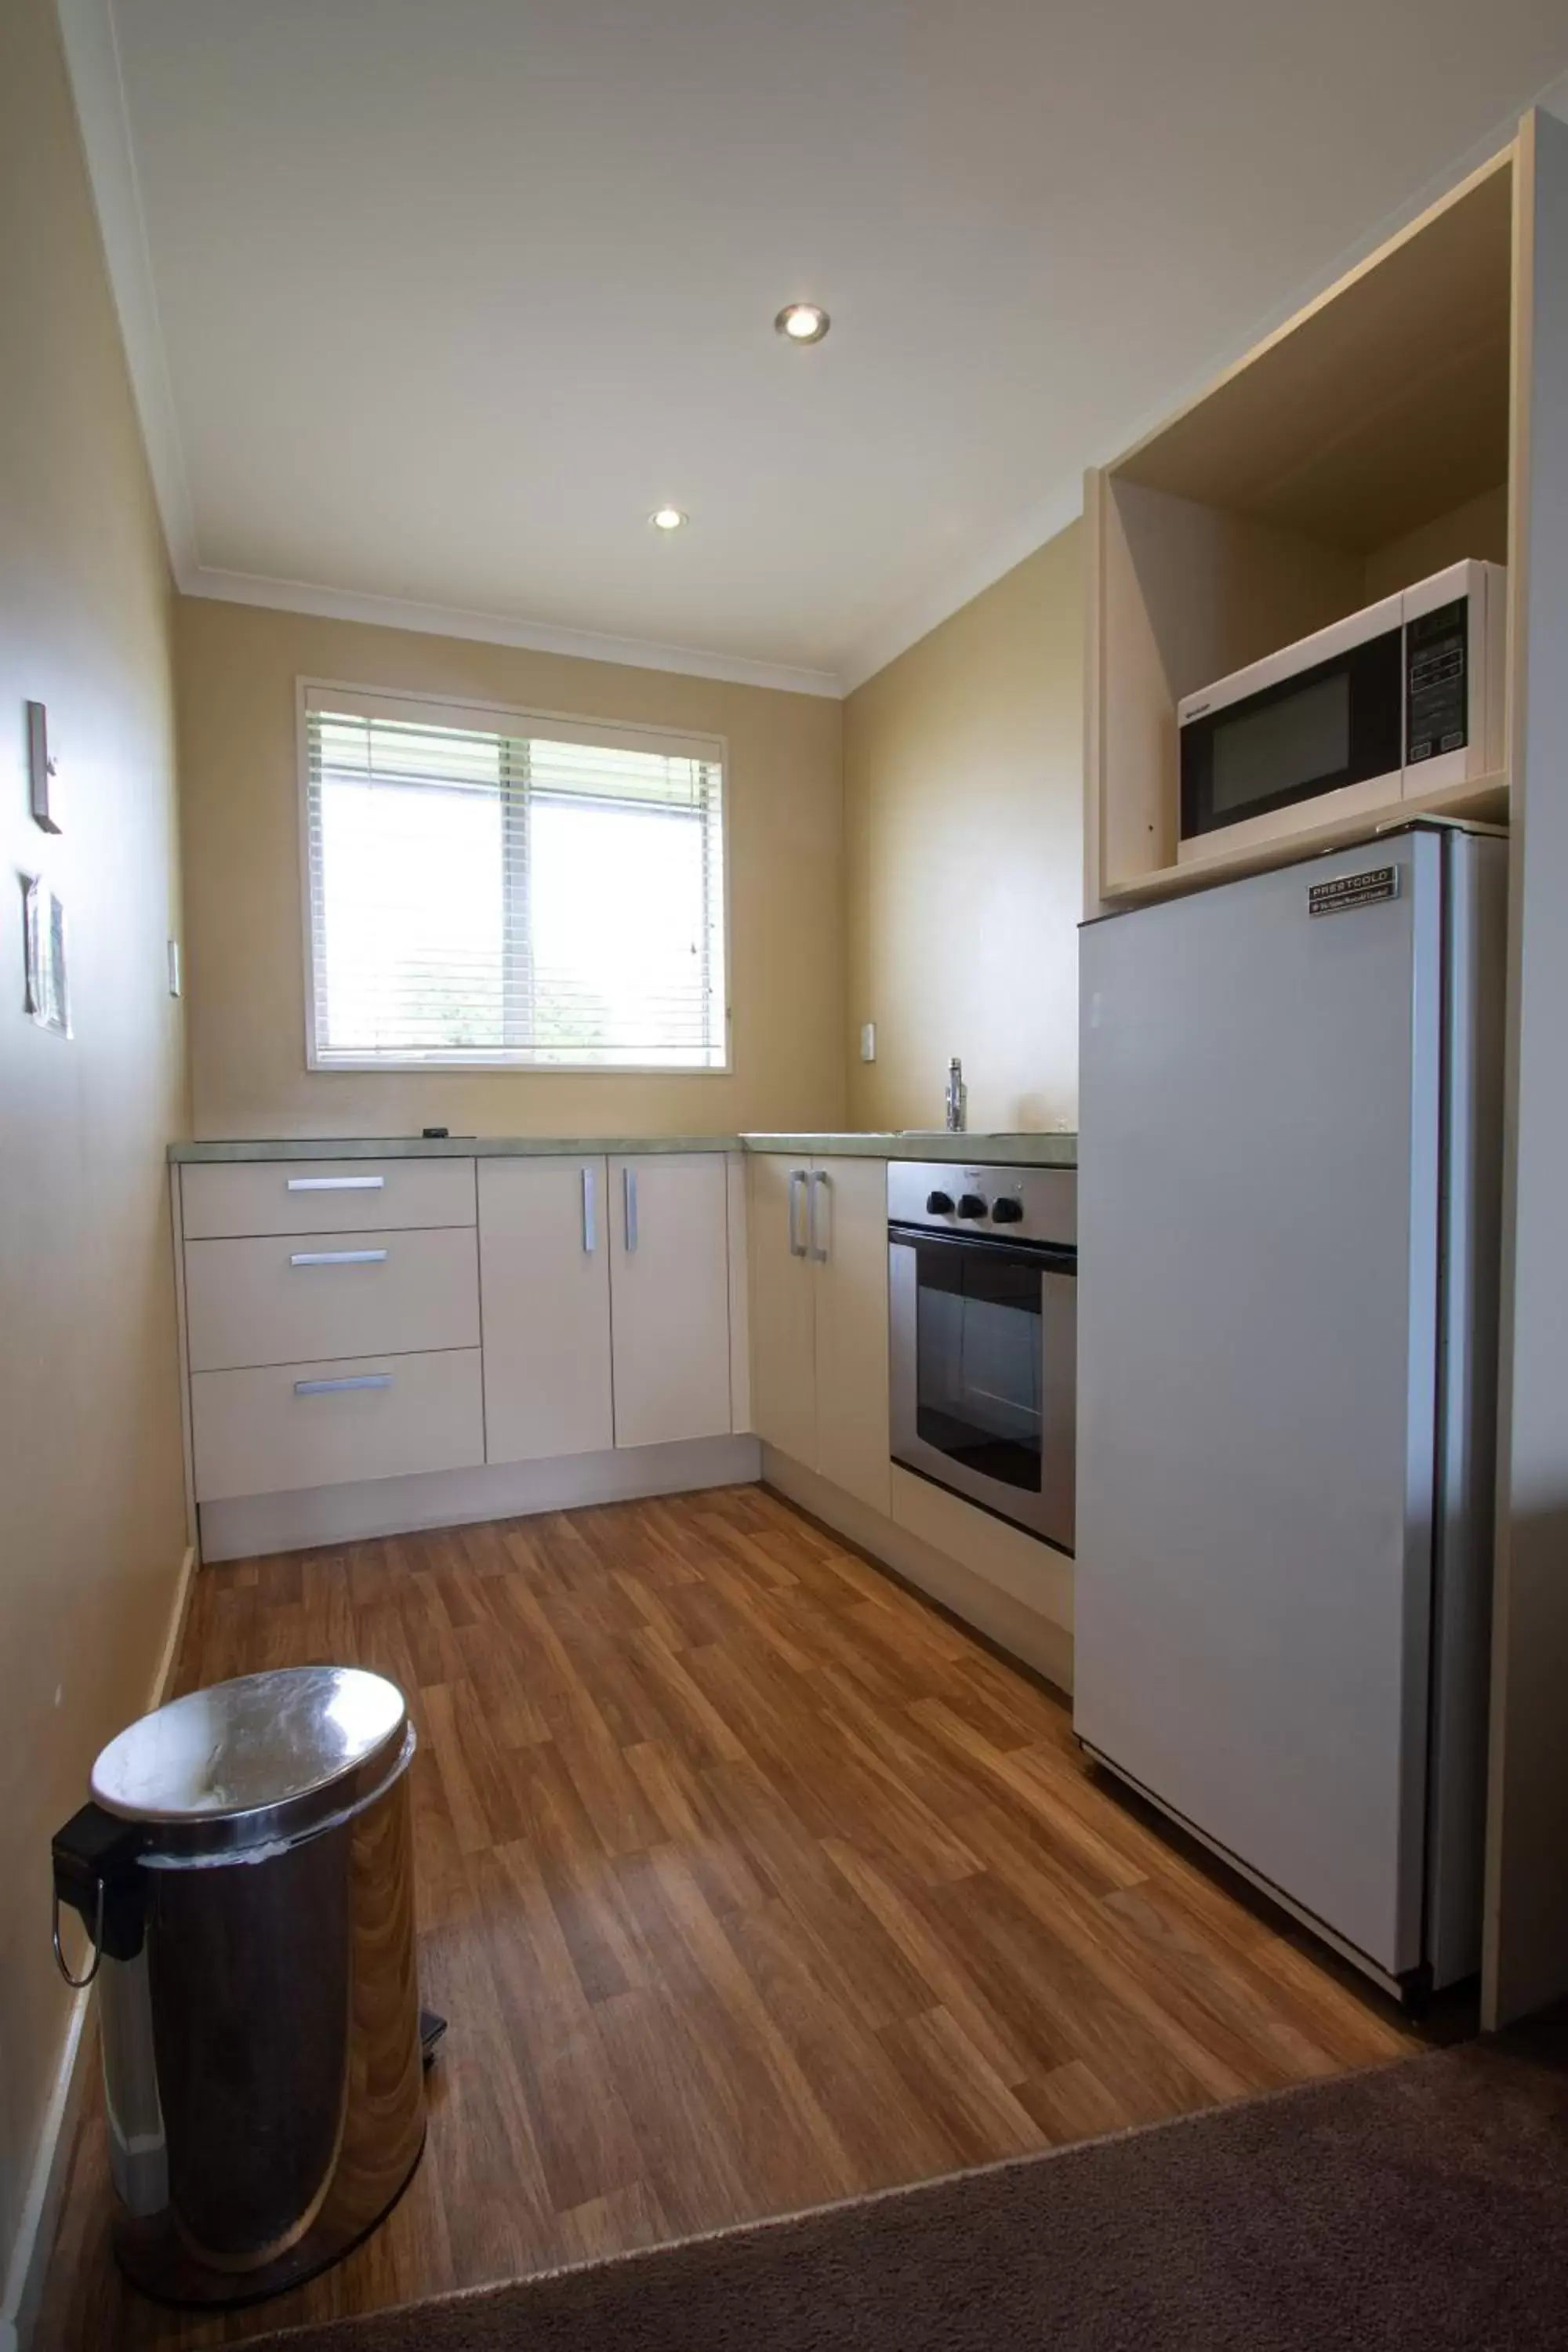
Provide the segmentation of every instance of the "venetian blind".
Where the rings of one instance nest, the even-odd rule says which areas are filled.
[[[305,810],[314,1065],[454,1064],[714,1068],[727,1065],[721,761],[719,744],[510,718],[313,688],[307,693]]]

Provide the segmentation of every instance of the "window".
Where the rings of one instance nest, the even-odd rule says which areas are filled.
[[[722,747],[719,742],[310,686],[304,689],[309,1059],[312,1067],[439,1065],[721,1070],[728,1065],[722,825]]]

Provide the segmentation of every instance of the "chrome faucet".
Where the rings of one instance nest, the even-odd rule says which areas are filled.
[[[966,1124],[967,1090],[963,1081],[960,1057],[954,1056],[950,1059],[945,1097],[945,1124],[947,1131],[956,1133],[964,1131]]]

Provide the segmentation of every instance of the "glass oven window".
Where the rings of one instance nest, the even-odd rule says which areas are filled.
[[[982,1246],[917,1242],[917,1433],[922,1441],[972,1471],[1013,1487],[1037,1494],[1042,1490],[1042,1271],[1038,1263]]]

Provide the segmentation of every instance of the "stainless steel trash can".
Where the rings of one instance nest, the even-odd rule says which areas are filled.
[[[258,2299],[325,2267],[370,2230],[399,2195],[419,2158],[425,2128],[407,1769],[416,1740],[402,1695],[389,1680],[357,1669],[311,1667],[253,1675],[189,1695],[131,1726],[97,1759],[89,1804],[55,1839],[55,1943],[64,1969],[60,1904],[79,1911],[93,1944],[84,1977],[98,1977],[111,2162],[125,2210],[113,2233],[118,2261],[135,2284],[167,2301],[217,2305]]]

